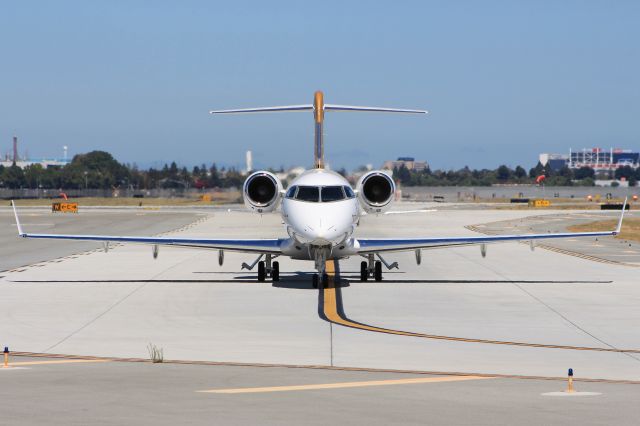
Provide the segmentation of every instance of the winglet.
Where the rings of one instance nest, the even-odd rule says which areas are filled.
[[[625,197],[624,204],[623,202],[622,210],[618,223],[616,230],[614,232],[615,235],[618,235],[621,231],[622,224],[624,215],[626,209],[628,198],[629,197]]]
[[[11,202],[14,214],[19,236],[24,236],[25,234],[21,226],[19,219],[14,201],[12,200]]]

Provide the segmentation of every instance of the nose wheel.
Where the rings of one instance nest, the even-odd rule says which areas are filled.
[[[312,284],[313,288],[318,288],[320,280],[320,276],[317,272],[312,275]],[[328,274],[324,273],[323,275],[322,273],[322,283],[323,287],[326,287],[328,283],[329,279]]]

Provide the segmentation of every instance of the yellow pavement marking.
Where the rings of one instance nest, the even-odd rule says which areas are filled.
[[[611,347],[607,348],[597,347],[586,347],[566,345],[559,345],[509,341],[458,337],[428,334],[389,329],[368,325],[350,320],[342,315],[338,310],[338,302],[336,293],[335,278],[336,269],[334,260],[327,260],[325,266],[325,271],[329,277],[327,284],[323,289],[323,312],[325,316],[330,322],[348,327],[380,333],[429,339],[475,343],[515,346],[558,349],[625,353],[640,353],[640,349],[622,349]]]
[[[326,260],[325,270],[329,277],[329,280],[326,287],[323,289],[324,293],[324,314],[331,322],[349,327],[370,331],[383,333],[417,337],[432,337],[425,334],[395,330],[386,329],[382,328],[354,322],[343,318],[338,312],[338,307],[335,284],[335,264],[333,260]]]
[[[91,363],[108,362],[111,360],[97,359],[64,359],[62,360],[57,360],[35,361],[27,361],[13,362],[9,363],[9,367],[13,366],[36,365],[54,364],[77,363]]]
[[[288,391],[314,390],[377,386],[400,385],[426,383],[448,382],[487,379],[491,377],[473,376],[445,376],[443,377],[415,378],[367,381],[346,382],[319,384],[284,386],[246,388],[216,389],[200,391],[197,392],[206,393],[230,394],[249,393],[283,392]]]

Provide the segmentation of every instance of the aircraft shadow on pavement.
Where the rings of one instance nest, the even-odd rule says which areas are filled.
[[[240,279],[231,281],[227,279],[204,279],[200,280],[192,279],[105,279],[93,280],[89,279],[73,280],[11,280],[6,282],[19,283],[179,283],[232,283],[257,283],[254,277],[251,279]]]
[[[312,286],[312,277],[313,273],[305,272],[296,272],[294,276],[289,275],[280,277],[280,281],[272,283],[272,286],[278,288],[296,289],[311,290],[318,290]],[[346,280],[340,280],[334,285],[337,287],[347,287],[351,284]]]
[[[611,284],[614,282],[610,280],[487,280],[465,279],[398,279],[393,277],[391,278],[384,278],[381,283],[404,283],[443,284]],[[354,282],[361,282],[359,275],[346,276],[342,276],[342,278]]]

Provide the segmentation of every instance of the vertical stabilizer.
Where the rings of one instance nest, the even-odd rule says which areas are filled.
[[[324,104],[323,93],[320,91],[316,91],[314,95],[314,100],[313,104],[314,110],[315,127],[314,142],[314,168],[319,169],[324,168],[324,156],[323,133],[324,109]]]
[[[314,129],[314,168],[321,169],[325,168],[324,155],[324,145],[323,134],[324,112],[329,111],[346,112],[350,111],[371,112],[424,114],[428,111],[420,110],[404,109],[347,105],[325,104],[322,91],[316,91],[314,95],[313,104],[250,108],[210,111],[211,114],[261,113],[267,112],[304,111],[313,111],[315,124]]]

